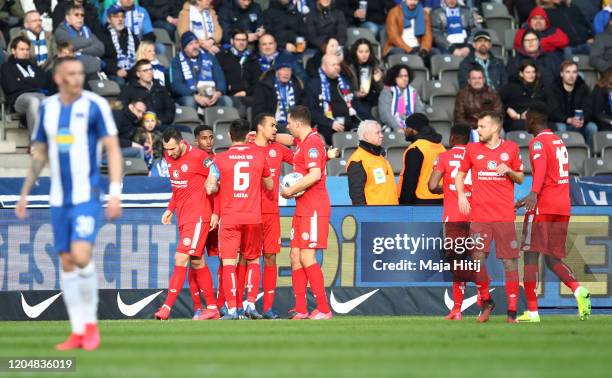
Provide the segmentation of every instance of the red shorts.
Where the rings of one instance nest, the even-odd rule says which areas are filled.
[[[209,231],[208,236],[206,242],[206,247],[207,255],[210,256],[218,256],[219,254],[218,241],[218,234],[219,226],[216,227],[216,228],[211,231]]]
[[[516,230],[514,222],[473,222],[470,231],[472,238],[476,239],[476,245],[473,252],[483,252],[488,254],[490,251],[491,241],[495,241],[496,258],[501,259],[511,259],[518,258],[520,254],[518,242],[516,236]]]
[[[524,221],[522,247],[522,251],[541,253],[555,257],[563,260],[566,256],[566,242],[570,217],[565,215],[542,214],[526,213]]]
[[[466,239],[470,237],[470,222],[444,222],[444,233],[445,241],[444,245],[449,247],[451,247],[444,251],[446,258],[460,258],[465,257],[469,254],[469,249],[465,247]],[[452,246],[450,243],[446,243],[446,239],[452,239]]]
[[[326,249],[329,229],[329,217],[320,217],[316,215],[311,216],[294,216],[292,224],[291,235],[291,248],[308,249]]]
[[[180,238],[177,247],[177,252],[198,257],[202,256],[208,235],[209,223],[201,221],[197,223],[189,223],[179,226],[179,230]]]
[[[222,259],[236,259],[238,255],[238,250],[245,259],[250,260],[255,259],[261,256],[263,240],[262,223],[257,224],[237,225],[230,225],[220,224],[219,233],[219,254]]]
[[[281,249],[280,242],[281,244],[280,236],[281,232],[280,225],[280,214],[276,213],[277,214],[262,214],[263,236],[263,252],[270,254],[278,254]]]

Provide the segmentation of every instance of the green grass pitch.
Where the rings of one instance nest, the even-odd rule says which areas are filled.
[[[576,316],[544,316],[540,324],[505,324],[505,318],[493,317],[488,324],[476,324],[474,317],[466,317],[462,322],[450,322],[434,317],[337,317],[331,321],[195,321],[178,319],[162,322],[146,320],[101,321],[102,347],[96,352],[81,351],[64,353],[52,351],[52,344],[63,340],[69,331],[68,322],[0,322],[0,357],[34,357],[74,356],[77,360],[77,373],[28,373],[18,374],[0,373],[0,378],[4,376],[46,376],[130,378],[135,377],[358,377],[532,377],[566,377],[587,378],[612,376],[612,316],[594,316],[582,323]]]

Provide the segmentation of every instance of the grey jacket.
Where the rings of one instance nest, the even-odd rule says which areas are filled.
[[[608,68],[612,67],[612,30],[608,30],[596,36],[594,42],[591,47],[590,60],[590,65],[598,71],[603,74]]]
[[[73,36],[66,27],[64,23],[62,23],[55,29],[55,38],[58,45],[69,41],[74,47],[75,52],[80,53],[80,59],[84,65],[86,74],[92,74],[101,71],[101,62],[100,57],[104,56],[104,44],[92,33],[89,39],[81,36]]]
[[[394,117],[392,108],[393,94],[390,87],[385,86],[382,91],[379,97],[378,102],[378,108],[380,120],[382,124],[390,127],[397,131],[403,129],[406,125],[400,125],[395,117]],[[419,95],[417,97],[415,109],[413,109],[413,113],[425,113],[425,107]]]
[[[446,8],[439,7],[433,10],[432,10],[430,15],[434,46],[440,48],[445,49],[452,53],[452,45],[447,39],[448,35],[447,30],[447,23]],[[475,22],[471,12],[468,7],[460,6],[460,15],[463,27],[466,32],[468,38],[465,42],[471,41],[472,36],[479,27]]]

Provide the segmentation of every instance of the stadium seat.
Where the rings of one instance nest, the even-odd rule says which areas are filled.
[[[441,94],[433,94],[430,99],[430,106],[438,112],[443,111],[447,114],[450,115],[454,114],[455,104],[455,100],[456,96],[451,94],[439,93]]]
[[[374,52],[377,58],[380,59],[382,53],[380,44],[372,31],[366,28],[353,27],[349,27],[347,30],[347,41],[346,46],[350,48],[358,39],[364,38],[371,42],[374,48]]]
[[[506,132],[505,139],[512,141],[516,143],[521,147],[528,147],[531,140],[533,138],[532,135],[525,131],[511,131],[507,133]]]
[[[175,111],[175,115],[174,124],[183,125],[194,128],[201,124],[201,122],[199,118],[196,110],[190,107],[177,106]]]
[[[393,132],[383,133],[382,147],[386,149],[396,147],[400,147],[404,148],[409,144],[405,139],[405,135],[403,131],[397,131]]]
[[[192,134],[194,133],[190,133],[183,131],[181,133],[182,137],[185,141],[191,145],[195,145],[196,144],[194,135]]]
[[[156,43],[160,43],[165,46],[165,55],[170,62],[175,55],[176,51],[174,42],[171,40],[167,30],[160,28],[154,28],[154,34],[156,39]]]
[[[425,110],[425,114],[426,114],[429,120],[432,127],[440,127],[445,126],[449,128],[452,126],[452,116],[445,110],[441,110],[435,111],[431,106],[427,106]]]
[[[306,69],[308,61],[314,56],[314,53],[310,52],[304,52],[303,56],[302,57],[302,62],[304,69]]]
[[[595,134],[593,140],[593,153],[596,155],[604,156],[606,151],[611,154],[612,150],[612,131],[600,131]]]
[[[401,173],[403,166],[403,156],[407,146],[405,147],[401,147],[392,147],[387,149],[386,153],[386,157],[393,169],[394,174],[397,175]]]
[[[565,131],[555,133],[561,138],[566,145],[569,159],[570,169],[570,174],[575,175],[583,175],[584,161],[589,158],[590,154],[589,148],[585,143],[584,137],[578,132]]]
[[[341,150],[341,157],[345,159],[349,159],[352,154],[356,151],[358,147],[355,147],[351,146],[349,147],[345,147],[345,148]]]
[[[231,145],[231,141],[229,135],[227,134],[215,134],[214,149],[216,153],[218,147],[219,148],[223,148],[228,147]]]
[[[574,131],[560,131],[554,133],[563,140],[564,144],[568,147],[581,146],[586,146],[586,143],[584,137],[581,133]]]
[[[517,31],[517,29],[506,29],[504,35],[504,47],[506,51],[506,55],[509,56],[514,56],[515,54],[514,45],[514,41],[516,37]]]
[[[573,55],[572,59],[577,65],[579,72],[591,90],[593,88],[599,79],[598,73],[590,64],[588,55]]]
[[[441,55],[433,55],[431,58],[431,68],[433,77],[439,78],[437,79],[445,82],[450,81],[458,87],[457,76],[458,69],[463,57],[459,57],[451,55]]]
[[[207,125],[213,125],[217,122],[221,120],[235,120],[240,118],[237,108],[222,106],[213,106],[215,107],[204,108],[204,123]]]
[[[215,146],[213,149],[215,154],[218,154],[227,151],[229,148],[229,146]]]
[[[457,87],[451,82],[444,82],[437,80],[430,80],[423,85],[422,90],[422,98],[425,102],[430,103],[431,97],[434,95],[450,95],[455,96],[458,91]]]
[[[610,175],[612,175],[612,156],[607,158],[590,158],[585,160],[584,164],[584,168],[585,176]]]
[[[266,10],[267,10],[269,6],[270,0],[255,0],[254,2],[260,5],[261,9],[265,11]]]
[[[18,35],[23,28],[22,28],[21,25],[17,26],[16,26],[9,29],[9,37],[11,41]],[[7,48],[8,50],[8,45]]]
[[[482,5],[483,17],[485,21],[486,25],[488,29],[496,31],[498,36],[504,34],[506,30],[514,28],[514,19],[509,13],[505,5],[497,3],[490,2]]]
[[[327,176],[343,176],[347,175],[346,170],[346,165],[347,161],[344,159],[331,159],[333,160],[329,160],[326,164],[326,172]]]
[[[378,108],[378,106],[373,106],[370,111],[371,114],[373,119],[374,120],[380,123],[380,114]]]
[[[523,147],[519,147],[519,154],[522,162],[524,166],[523,172],[526,174],[531,174],[532,172],[529,156],[529,150],[528,146],[521,146]]]
[[[410,79],[410,84],[420,93],[424,84],[429,81],[429,71],[425,65],[421,57],[417,55],[403,54],[395,54],[389,56],[388,61],[388,68],[398,64],[403,64],[407,65],[410,69],[412,75]]]
[[[332,146],[339,149],[341,151],[348,147],[358,147],[359,141],[356,133],[348,131],[350,132],[337,132],[332,135]]]
[[[213,129],[215,134],[220,134],[229,135],[229,132],[230,126],[233,121],[234,120],[217,120],[213,125]]]
[[[88,84],[91,90],[95,93],[110,100],[112,98],[116,99],[120,94],[120,88],[118,84],[114,81],[108,80],[89,80]]]
[[[379,36],[380,46],[384,47],[385,44],[388,38],[386,27],[384,27],[380,29]],[[392,55],[389,56],[389,57],[390,58]]]
[[[434,125],[433,127],[435,131],[442,135],[442,139],[441,143],[446,147],[450,147],[450,131],[451,127],[448,125],[444,125],[440,124],[442,125]]]
[[[125,158],[124,156],[123,160],[124,170],[123,169],[124,176],[141,175],[148,175],[149,171],[143,159],[139,158]]]
[[[170,67],[170,62],[167,56],[165,55],[159,55],[159,54],[155,56],[159,62],[163,67],[168,68]]]

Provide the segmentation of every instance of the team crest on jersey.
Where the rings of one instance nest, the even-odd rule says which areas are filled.
[[[308,154],[309,158],[314,159],[318,158],[318,152],[316,148],[311,148],[308,152]]]
[[[173,171],[172,175],[174,179],[179,179],[180,174],[178,170],[173,170]]]
[[[508,161],[509,159],[509,154],[505,152],[504,152],[500,155],[500,159],[503,161]]]
[[[478,160],[480,160],[484,158],[484,155],[480,154],[482,155],[479,155],[475,158]]]
[[[487,167],[489,170],[493,170],[496,169],[497,165],[498,164],[494,161],[488,161],[487,166]]]
[[[543,147],[541,142],[537,141],[533,144],[532,149],[535,151],[541,150]]]
[[[185,237],[183,240],[183,245],[188,246],[191,244],[191,239],[189,237]]]
[[[189,167],[188,166],[187,164],[182,164],[181,166],[181,170],[183,173],[187,172]]]
[[[275,158],[277,156],[277,152],[273,149],[270,149],[269,152],[268,151],[270,157]]]

